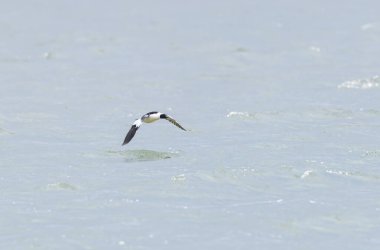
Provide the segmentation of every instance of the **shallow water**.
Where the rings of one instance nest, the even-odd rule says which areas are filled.
[[[178,153],[170,152],[163,152],[148,150],[127,150],[123,151],[108,151],[107,153],[108,155],[112,155],[116,157],[122,157],[128,162],[149,161],[154,161],[168,159],[178,156]]]
[[[345,249],[377,249],[380,243],[380,145],[380,117],[379,54],[380,24],[377,1],[320,1],[315,3],[240,1],[177,2],[82,1],[73,3],[66,1],[23,1],[4,3],[0,11],[0,157],[0,249]],[[122,147],[122,142],[134,119],[152,110],[167,112],[189,131],[185,132],[165,121],[142,125],[131,143]]]

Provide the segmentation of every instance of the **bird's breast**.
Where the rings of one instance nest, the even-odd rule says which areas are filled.
[[[147,123],[151,123],[158,120],[159,118],[160,120],[159,116],[152,116],[148,117],[143,120],[143,122]]]

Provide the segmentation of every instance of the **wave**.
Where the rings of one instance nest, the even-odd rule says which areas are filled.
[[[360,79],[348,81],[344,82],[337,86],[338,88],[357,89],[366,89],[379,88],[380,86],[380,77],[378,76],[373,76],[373,77],[365,79]]]

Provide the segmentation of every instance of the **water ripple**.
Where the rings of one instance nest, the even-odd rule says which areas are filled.
[[[339,85],[338,84],[338,88],[358,89],[366,89],[379,88],[380,86],[380,77],[378,76],[373,76],[373,77],[365,79],[360,79],[348,81],[344,82]]]
[[[179,152],[164,152],[149,150],[128,150],[126,151],[107,151],[107,154],[111,156],[122,157],[128,162],[153,161],[169,159],[175,157],[179,156]]]

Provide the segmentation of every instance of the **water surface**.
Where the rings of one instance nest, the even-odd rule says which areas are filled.
[[[380,170],[380,112],[379,59],[380,24],[377,1],[345,1],[305,3],[300,1],[194,1],[184,4],[177,1],[143,2],[119,1],[60,1],[48,2],[35,0],[4,3],[0,11],[0,195],[0,249],[346,249],[377,249],[380,244]],[[165,121],[143,125],[129,145],[121,147],[122,142],[134,119],[155,109],[175,117],[189,131],[185,132]]]

